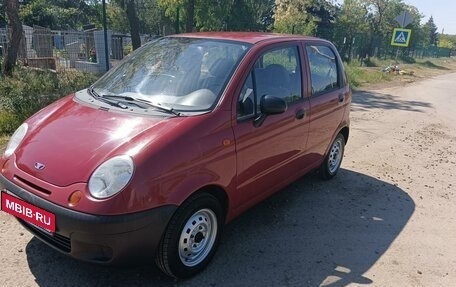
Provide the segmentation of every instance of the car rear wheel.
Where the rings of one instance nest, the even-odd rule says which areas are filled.
[[[205,193],[200,193],[190,198],[185,202],[180,207],[172,218],[160,243],[156,259],[157,266],[167,275],[177,278],[186,278],[194,275],[202,270],[208,265],[214,254],[218,244],[223,224],[223,215],[222,208],[218,200],[212,195]]]
[[[336,175],[340,168],[341,163],[343,158],[345,146],[345,139],[342,134],[338,134],[333,142],[325,159],[320,168],[320,174],[323,179],[331,179]]]

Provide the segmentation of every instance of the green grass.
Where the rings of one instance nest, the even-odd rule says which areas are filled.
[[[395,64],[395,61],[391,59],[387,59],[371,58],[366,68],[361,66],[359,61],[353,61],[350,63],[344,63],[349,80],[350,83],[353,88],[358,88],[372,84],[385,83],[400,79],[404,79],[405,76],[381,72],[382,68]],[[425,58],[421,59],[399,59],[397,64],[401,70],[412,71],[419,71],[419,75],[408,76],[412,81],[414,77],[426,77],[433,74],[437,71],[439,73],[452,70],[456,70],[456,59],[452,58]]]
[[[427,60],[423,62],[418,62],[417,64],[427,68],[443,70],[450,70],[450,69],[444,66],[440,65],[437,64],[428,60]]]
[[[375,83],[392,81],[390,80],[394,79],[392,74],[382,72],[381,70],[377,68],[360,67],[356,62],[356,64],[352,62],[351,64],[345,64],[345,66],[350,85],[354,88],[357,88],[367,84],[371,84]]]
[[[3,154],[4,151],[8,142],[10,137],[5,135],[4,136],[0,136],[0,154]]]

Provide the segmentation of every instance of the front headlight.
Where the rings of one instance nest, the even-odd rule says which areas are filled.
[[[11,156],[22,141],[26,134],[28,130],[28,125],[27,123],[23,123],[14,133],[10,139],[10,140],[8,144],[4,153],[4,157],[7,157]]]
[[[88,186],[90,194],[95,198],[102,199],[112,196],[121,191],[129,182],[133,174],[134,166],[132,158],[126,155],[119,156],[116,156],[104,162],[94,171],[89,180]]]

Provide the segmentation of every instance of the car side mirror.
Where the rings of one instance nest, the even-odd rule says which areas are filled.
[[[269,95],[264,95],[260,100],[260,109],[261,113],[258,117],[254,119],[254,126],[257,127],[261,126],[268,115],[274,115],[284,113],[287,109],[287,103],[281,98]]]

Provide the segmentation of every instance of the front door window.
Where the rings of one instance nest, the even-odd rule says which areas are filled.
[[[298,49],[297,47],[289,47],[285,48],[275,49],[266,52],[259,57],[244,84],[238,99],[238,118],[243,119],[258,115],[260,111],[259,106],[261,97],[268,95],[278,97],[283,99],[290,105],[302,99],[301,72]]]

